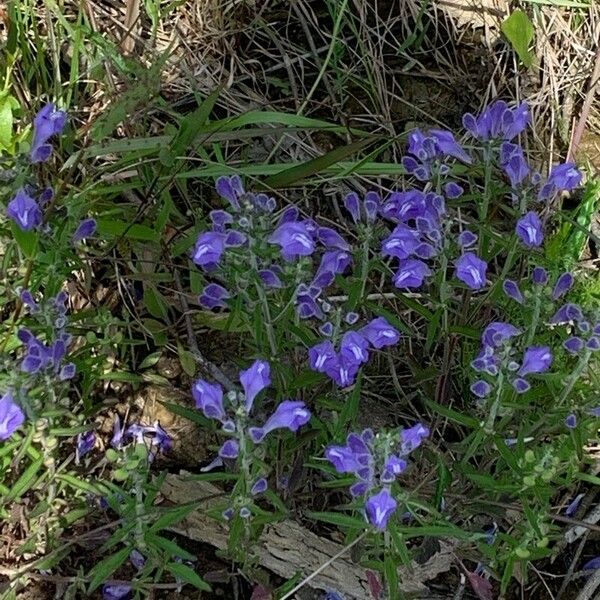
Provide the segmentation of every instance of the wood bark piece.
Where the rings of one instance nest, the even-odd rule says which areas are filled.
[[[311,574],[343,549],[342,545],[319,536],[291,520],[285,520],[265,528],[255,547],[255,552],[261,566],[284,578],[290,579],[300,571],[306,576]],[[165,498],[177,504],[204,501],[202,508],[191,513],[180,523],[172,527],[172,531],[196,541],[209,544],[219,549],[226,549],[228,533],[223,525],[205,515],[205,511],[218,503],[224,492],[209,482],[194,480],[192,475],[183,472],[179,475],[169,474],[166,478],[161,491]],[[336,590],[345,598],[355,600],[372,600],[370,593],[365,569],[351,561],[349,556],[343,555],[307,583],[310,587],[326,591]],[[412,567],[399,566],[398,571],[401,591],[414,597],[432,600],[440,597],[430,591],[424,583],[449,570],[453,563],[453,545],[442,541],[438,552],[421,565],[414,562]]]

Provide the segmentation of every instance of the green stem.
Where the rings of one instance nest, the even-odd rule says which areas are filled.
[[[536,286],[535,290],[534,303],[534,308],[533,313],[531,317],[531,322],[525,343],[526,347],[530,346],[535,336],[540,316],[542,301],[542,296],[540,286]]]
[[[135,542],[138,551],[143,553],[145,549],[146,545],[144,534],[144,518],[145,514],[144,497],[144,491],[142,482],[137,471],[134,476],[135,495],[136,499],[135,510],[136,521],[135,532]]]
[[[368,275],[369,265],[369,255],[371,236],[371,226],[369,225],[362,243],[361,280],[361,291],[357,302],[362,302],[365,292]],[[355,309],[354,305],[352,308]]]
[[[562,406],[571,392],[575,384],[582,374],[588,363],[592,353],[592,350],[586,349],[579,359],[577,365],[567,379],[559,400],[558,404]]]
[[[501,369],[498,375],[497,382],[497,388],[495,397],[493,402],[490,407],[488,417],[485,426],[485,431],[490,434],[494,432],[494,425],[500,406],[504,384],[504,374]]]
[[[271,353],[271,358],[275,358],[278,354],[277,345],[274,333],[273,324],[271,317],[269,303],[263,287],[260,283],[255,282],[255,287],[260,302],[266,331]],[[250,251],[251,263],[255,276],[258,272],[258,267],[254,253]]]

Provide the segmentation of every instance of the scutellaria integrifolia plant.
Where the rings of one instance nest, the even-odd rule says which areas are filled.
[[[271,414],[259,424],[254,415],[260,411],[255,405],[255,401],[262,391],[271,386],[271,368],[268,362],[258,359],[247,369],[240,372],[239,378],[243,391],[234,390],[224,391],[220,384],[214,384],[202,379],[196,381],[191,389],[197,408],[201,410],[206,418],[219,422],[222,435],[226,438],[218,450],[218,457],[208,466],[209,470],[220,466],[232,467],[241,474],[231,495],[229,505],[224,508],[223,516],[228,520],[238,516],[247,521],[251,518],[256,509],[255,499],[265,493],[268,487],[268,464],[265,459],[264,441],[273,431],[283,429],[295,433],[309,422],[311,414],[303,401],[286,399],[278,403]]]
[[[411,427],[389,432],[381,431],[376,434],[370,429],[348,435],[345,446],[332,445],[325,450],[325,457],[333,466],[338,473],[352,473],[358,480],[350,486],[349,493],[361,503],[360,507],[371,525],[377,530],[382,531],[386,529],[389,520],[396,512],[398,505],[394,488],[397,480],[409,467],[408,458],[409,454],[421,445],[424,439],[429,436],[429,430],[423,425],[419,423]]]
[[[364,560],[390,578],[390,597],[394,592],[391,574],[401,560],[409,560],[412,546],[430,524],[444,537],[482,544],[480,572],[501,579],[503,566],[545,555],[557,530],[550,518],[555,487],[573,486],[580,468],[581,440],[591,438],[600,410],[588,380],[600,341],[599,318],[588,305],[575,300],[575,276],[547,258],[543,244],[552,237],[560,195],[579,186],[582,176],[573,163],[553,166],[547,179],[537,173],[522,143],[531,120],[527,106],[495,102],[478,115],[465,115],[466,136],[428,128],[409,132],[403,179],[389,183],[390,192],[340,193],[342,218],[334,224],[326,209],[316,218],[308,202],[289,203],[265,193],[248,192],[237,175],[216,179],[219,203],[207,216],[190,256],[204,283],[198,299],[205,322],[218,321],[241,341],[234,363],[244,366],[239,376],[241,390],[200,378],[191,387],[196,406],[211,423],[218,438],[215,460],[196,475],[232,484],[216,514],[231,531],[230,555],[247,567],[253,541],[265,523],[283,517],[281,463],[295,452],[299,473],[307,465],[326,472],[325,481],[315,475],[309,484],[315,490],[348,489],[354,516],[331,510],[323,520],[364,534]],[[52,426],[63,426],[55,409],[75,411],[79,361],[70,334],[75,333],[54,299],[62,288],[37,275],[25,291],[13,285],[15,299],[28,308],[9,348],[13,368],[0,390],[0,440],[15,445],[31,433],[46,461],[56,449]],[[148,588],[170,564],[174,577],[190,555],[152,528],[162,511],[151,473],[172,442],[159,423],[122,425],[117,419],[109,449],[100,460],[104,480],[86,482],[104,493],[94,503],[128,525],[115,531],[114,546],[134,571],[128,582],[105,580],[104,599],[128,598]],[[64,206],[48,187],[35,184],[34,169],[52,169],[52,143],[65,127],[65,114],[50,106],[36,117],[34,138],[5,211],[14,231],[36,238],[43,253],[58,230],[71,249],[96,233],[96,222],[83,211],[61,225]],[[92,469],[103,445],[102,434],[82,418],[68,418],[73,461],[82,474]],[[471,491],[484,501],[517,503],[527,508],[525,518],[496,516],[493,535],[477,530],[469,507],[458,506]],[[386,407],[388,379],[392,379],[395,397],[388,420],[378,429],[363,422],[373,400]],[[289,487],[286,504],[306,499]],[[39,394],[39,387],[54,389],[55,396]],[[433,440],[422,450],[412,453],[427,437]],[[388,363],[375,360],[385,352]],[[396,430],[398,423],[417,423]]]

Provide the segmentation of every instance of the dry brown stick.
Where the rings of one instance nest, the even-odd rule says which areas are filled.
[[[178,271],[175,267],[173,270],[174,279],[178,293],[185,323],[191,353],[197,363],[228,391],[234,390],[235,386],[227,376],[213,363],[206,359],[200,350],[197,343],[191,320],[189,307],[186,294],[183,290]]]
[[[595,97],[597,87],[600,81],[600,47],[596,51],[594,69],[588,85],[588,89],[586,95],[578,121],[572,137],[567,157],[567,160],[573,160],[576,154],[584,132],[586,123]]]

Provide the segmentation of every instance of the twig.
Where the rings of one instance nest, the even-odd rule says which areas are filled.
[[[186,296],[182,288],[178,270],[173,268],[173,274],[179,297],[187,332],[189,346],[192,355],[198,364],[205,370],[210,373],[213,378],[223,386],[226,390],[230,391],[235,389],[234,385],[228,377],[213,363],[207,360],[200,351],[196,339],[190,315],[190,311]]]
[[[292,597],[295,593],[303,587],[336,560],[342,556],[347,552],[355,545],[365,537],[368,532],[364,531],[361,535],[348,545],[343,548],[335,555],[330,558],[317,569],[304,579],[291,590],[283,596],[280,600],[285,600]]]
[[[577,124],[573,134],[568,153],[567,160],[573,159],[576,154],[584,132],[588,116],[593,104],[598,84],[600,81],[600,46],[596,52],[594,69],[589,83],[587,92]]]
[[[590,600],[594,597],[594,593],[600,584],[600,569],[596,569],[588,581],[575,600]]]

